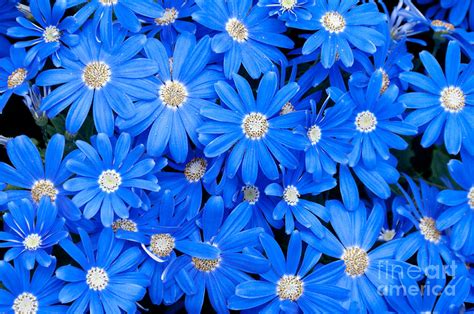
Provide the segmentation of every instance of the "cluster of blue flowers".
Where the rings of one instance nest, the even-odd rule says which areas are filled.
[[[181,307],[190,313],[244,311],[251,313],[386,313],[457,313],[474,308],[474,131],[474,0],[402,0],[394,6],[382,1],[327,0],[0,0],[0,112],[21,96],[43,134],[44,144],[21,134],[13,138],[0,137],[9,159],[0,163],[0,312],[20,314],[53,313],[136,313],[159,305]],[[409,155],[420,142],[417,151],[434,150],[433,161],[447,171],[424,177],[411,171]]]

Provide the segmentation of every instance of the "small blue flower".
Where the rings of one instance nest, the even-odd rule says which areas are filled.
[[[257,5],[263,7],[268,7],[270,10],[269,15],[271,16],[277,14],[281,20],[286,21],[291,21],[296,22],[300,20],[310,20],[312,17],[311,8],[315,5],[316,1],[314,0],[259,0]]]
[[[66,4],[67,0],[57,0],[52,8],[49,2],[34,0],[30,0],[30,8],[32,16],[39,25],[36,24],[24,17],[18,17],[17,22],[20,26],[9,27],[6,35],[16,38],[28,38],[28,41],[19,41],[13,45],[18,48],[23,48],[33,46],[28,52],[26,56],[25,62],[30,63],[37,56],[42,60],[53,54],[53,62],[59,66],[61,62],[56,52],[62,45],[75,46],[79,41],[79,36],[75,34],[70,34],[66,29],[65,23],[61,21],[66,9]]]
[[[261,313],[297,313],[301,311],[305,313],[328,312],[342,313],[345,309],[340,304],[348,297],[349,291],[328,283],[321,283],[321,279],[325,279],[328,275],[318,270],[311,272],[321,257],[321,254],[308,245],[304,253],[301,237],[298,231],[294,231],[290,238],[286,259],[277,242],[267,234],[260,234],[260,241],[272,266],[270,271],[260,274],[260,280],[252,280],[241,283],[236,287],[235,295],[229,299],[229,308],[235,310],[250,310]]]
[[[129,209],[125,204],[137,208],[141,206],[141,200],[137,194],[139,190],[159,191],[156,177],[153,174],[156,161],[150,158],[144,158],[144,145],[139,145],[132,148],[132,138],[126,133],[122,133],[113,144],[106,134],[99,133],[93,142],[93,146],[83,141],[75,141],[80,151],[74,158],[67,161],[66,166],[71,172],[78,175],[64,183],[64,189],[76,193],[72,200],[79,208],[84,206],[83,214],[86,219],[92,219],[99,211],[102,224],[107,227],[112,225],[115,214],[121,218],[129,218]]]
[[[124,40],[125,32],[114,28],[116,37],[113,42],[108,41],[98,42],[89,23],[80,35],[82,39],[79,44],[69,49],[63,49],[60,55],[62,68],[43,71],[37,78],[36,82],[37,86],[50,86],[59,85],[43,101],[41,110],[46,111],[50,118],[55,117],[67,107],[70,106],[66,119],[66,128],[69,133],[77,133],[84,122],[92,106],[94,121],[97,130],[112,136],[114,128],[114,112],[123,118],[132,118],[137,113],[136,108],[132,100],[139,99],[154,99],[156,95],[153,86],[147,79],[157,72],[158,67],[154,60],[136,57],[146,42],[146,37],[142,35],[136,35]]]
[[[286,29],[283,23],[268,15],[269,9],[256,6],[252,8],[253,0],[217,0],[213,1],[197,0],[196,3],[200,9],[191,15],[194,20],[208,28],[219,33],[212,38],[212,50],[217,53],[224,53],[224,73],[227,78],[232,78],[232,75],[238,73],[241,63],[254,80],[272,69],[273,63],[287,62],[285,57],[277,47],[291,49],[294,45],[293,41],[283,34]]]
[[[68,307],[59,305],[58,297],[59,292],[62,287],[62,282],[54,277],[54,273],[56,265],[56,260],[53,256],[51,263],[48,267],[38,267],[31,277],[30,270],[23,267],[21,263],[15,263],[15,268],[4,261],[0,261],[0,282],[2,282],[2,287],[0,290],[0,312],[6,314],[29,313],[66,313]]]
[[[428,147],[435,143],[444,132],[444,144],[449,154],[457,154],[462,147],[474,155],[474,103],[473,99],[474,91],[474,63],[467,66],[461,66],[461,54],[459,44],[451,40],[448,46],[446,55],[445,70],[445,75],[439,64],[433,55],[426,51],[420,52],[420,58],[429,76],[413,72],[402,73],[399,78],[414,86],[415,92],[408,93],[401,96],[399,100],[409,108],[414,109],[406,118],[406,122],[421,127],[425,127],[421,143],[422,147]]]
[[[302,50],[303,54],[310,54],[321,46],[321,63],[326,68],[330,68],[339,56],[345,66],[350,67],[354,62],[354,57],[353,50],[350,45],[351,44],[357,49],[372,54],[377,50],[376,46],[380,46],[384,43],[385,37],[374,27],[386,21],[385,15],[379,12],[375,3],[366,3],[358,5],[356,0],[341,0],[329,1],[325,0],[323,1],[318,1],[311,11],[313,17],[309,20],[300,20],[288,23],[289,26],[296,28],[316,31],[306,41]]]
[[[9,201],[14,201],[27,198],[38,204],[43,196],[47,196],[58,205],[59,214],[69,220],[75,221],[79,219],[81,214],[78,208],[68,197],[69,193],[63,189],[62,184],[71,176],[71,172],[66,169],[65,165],[68,159],[72,158],[74,154],[70,154],[63,158],[65,145],[65,140],[62,135],[56,134],[50,140],[47,146],[44,157],[44,163],[36,146],[29,138],[23,135],[7,141],[7,152],[10,160],[14,168],[4,163],[0,163],[0,176],[4,182],[16,187],[17,189],[6,191]]]
[[[244,78],[238,75],[234,75],[234,81],[237,91],[224,81],[216,83],[215,87],[222,104],[228,107],[211,105],[201,107],[201,114],[210,120],[206,122],[198,129],[198,133],[210,134],[216,137],[205,146],[204,153],[207,157],[216,157],[227,151],[232,147],[232,151],[226,161],[226,169],[229,177],[234,177],[240,167],[244,184],[252,184],[256,182],[259,168],[266,177],[273,180],[278,178],[279,174],[275,159],[285,167],[291,169],[295,169],[299,162],[291,150],[303,150],[305,146],[305,139],[291,130],[304,119],[304,111],[292,112],[282,115],[277,115],[283,107],[298,91],[298,85],[292,82],[278,90],[277,75],[273,72],[268,72],[263,77],[258,88],[256,101],[249,83]]]
[[[135,313],[137,309],[136,302],[143,298],[150,280],[143,274],[137,271],[137,266],[143,259],[143,253],[136,247],[126,248],[125,241],[115,239],[114,234],[111,228],[104,228],[100,234],[97,243],[93,243],[85,231],[79,230],[81,241],[79,246],[68,239],[61,241],[60,245],[67,254],[77,262],[78,267],[70,265],[60,267],[56,272],[57,278],[66,282],[59,294],[59,300],[63,303],[73,303],[69,306],[68,313],[98,312],[115,313],[122,311],[129,313]]]
[[[0,247],[7,248],[11,248],[5,253],[4,260],[8,262],[14,260],[18,260],[23,266],[29,270],[33,269],[36,262],[44,267],[48,267],[53,262],[53,256],[49,255],[51,251],[52,247],[68,236],[68,232],[64,230],[65,219],[57,217],[58,210],[56,205],[52,204],[48,197],[43,197],[38,206],[33,205],[30,201],[26,199],[8,204],[8,212],[2,216],[5,223],[5,231],[0,231]]]

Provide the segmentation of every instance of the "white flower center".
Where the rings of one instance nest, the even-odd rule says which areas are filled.
[[[242,190],[244,195],[244,200],[253,205],[257,203],[259,199],[260,195],[259,188],[253,185],[247,185],[243,187],[242,186]]]
[[[168,81],[160,87],[159,94],[160,100],[166,105],[174,109],[175,109],[183,105],[187,101],[188,93],[186,87],[181,83],[177,81]]]
[[[225,28],[231,38],[236,41],[240,43],[245,42],[248,38],[249,33],[247,28],[246,27],[242,22],[235,18],[230,18],[227,22],[225,26]]]
[[[123,230],[132,232],[136,232],[138,231],[137,224],[133,221],[129,219],[118,219],[113,222],[112,227],[113,231],[115,232],[120,229]]]
[[[9,89],[12,89],[16,87],[21,85],[25,81],[27,74],[28,73],[26,69],[22,68],[18,68],[9,75],[7,81],[7,85]]]
[[[243,132],[246,136],[252,140],[256,140],[260,139],[265,136],[269,128],[269,124],[267,119],[265,115],[260,113],[254,112],[245,116],[241,125]]]
[[[435,220],[429,217],[424,217],[420,220],[419,227],[420,231],[426,240],[434,243],[438,243],[441,237],[441,232],[437,229]]]
[[[18,295],[18,297],[14,300],[12,308],[15,314],[35,314],[38,312],[39,304],[37,297],[32,294],[27,292],[23,292],[22,294]]]
[[[396,235],[396,231],[392,229],[385,229],[383,228],[381,232],[379,237],[378,238],[379,240],[387,242],[392,240],[395,236]]]
[[[34,251],[38,249],[41,246],[42,242],[41,236],[35,233],[33,234],[29,234],[23,241],[24,248],[30,251]]]
[[[378,69],[382,72],[383,81],[382,82],[382,86],[380,90],[380,94],[381,94],[385,93],[388,88],[389,87],[391,82],[390,81],[389,75],[387,73],[383,68]]]
[[[287,102],[282,108],[280,111],[279,115],[284,115],[293,112],[295,112],[295,108],[291,102]]]
[[[105,289],[108,285],[109,281],[109,278],[107,272],[102,268],[96,267],[92,267],[87,273],[86,278],[86,282],[88,285],[90,289],[97,291],[101,291]]]
[[[52,202],[54,202],[58,193],[58,191],[50,180],[45,180],[41,179],[41,180],[36,181],[31,189],[31,196],[33,200],[37,203],[39,203],[39,202],[43,196],[48,196]]]
[[[100,3],[105,6],[109,6],[114,5],[118,3],[118,0],[99,0]]]
[[[175,247],[175,239],[171,235],[166,233],[167,234],[156,234],[152,235],[150,242],[150,248],[152,252],[158,256],[162,257],[169,256]]]
[[[344,262],[346,267],[345,272],[349,275],[354,277],[364,274],[368,267],[369,263],[369,259],[368,255],[366,251],[358,247],[354,246],[355,247],[350,247],[344,250],[343,256],[341,258]]]
[[[57,42],[58,42],[61,36],[61,32],[60,31],[56,26],[51,25],[47,27],[46,27],[43,33],[43,38],[46,43]]]
[[[285,202],[289,205],[293,206],[297,204],[299,200],[300,195],[298,190],[295,186],[291,185],[288,185],[284,190],[283,194],[283,198]]]
[[[340,33],[345,30],[346,22],[344,18],[341,14],[336,11],[329,11],[324,14],[320,20],[321,23],[325,30],[331,33]]]
[[[302,280],[298,276],[290,275],[283,275],[277,284],[277,294],[281,300],[286,300],[295,301],[299,299],[303,293],[304,289]]]
[[[110,193],[114,192],[118,190],[122,182],[121,175],[113,169],[109,169],[111,170],[107,170],[103,171],[99,177],[98,182],[100,188],[103,192]]]
[[[365,111],[358,113],[355,119],[355,121],[356,129],[361,132],[365,133],[369,133],[375,130],[376,128],[377,123],[377,119],[373,113],[369,111]]]
[[[155,23],[158,25],[162,26],[166,26],[174,23],[178,17],[179,12],[174,8],[166,8],[164,14],[160,17],[155,19]]]
[[[451,86],[450,87],[444,88],[441,92],[440,102],[442,107],[447,111],[452,113],[456,113],[461,111],[465,106],[465,95],[459,87]]]
[[[468,195],[468,203],[471,209],[474,209],[474,186],[470,188]]]
[[[197,182],[202,179],[202,178],[205,174],[207,169],[207,161],[203,158],[195,158],[188,162],[184,170],[184,174],[186,178],[189,182]]]
[[[307,134],[308,137],[311,142],[312,145],[316,145],[321,139],[322,135],[322,131],[320,127],[316,125],[313,125],[308,129]]]
[[[109,66],[105,63],[101,61],[95,61],[91,62],[85,66],[83,71],[82,78],[84,82],[89,88],[94,89],[100,89],[106,85],[110,81],[111,75],[111,71]]]
[[[279,0],[281,7],[286,11],[290,11],[296,6],[297,2],[297,0]]]
[[[220,260],[219,258],[215,259],[204,259],[193,257],[192,262],[195,268],[200,271],[205,272],[211,272],[215,270],[220,264]]]

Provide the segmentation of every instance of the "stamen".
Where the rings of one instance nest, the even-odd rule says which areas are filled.
[[[247,28],[246,27],[242,22],[235,18],[230,18],[227,23],[226,22],[225,28],[231,38],[236,41],[240,43],[244,42],[249,39],[248,38],[249,33]]]
[[[280,4],[284,11],[290,11],[294,9],[294,8],[297,4],[297,0],[279,0]]]
[[[321,139],[322,135],[322,131],[320,127],[316,125],[313,125],[308,129],[307,134],[308,137],[311,142],[312,145],[316,145]]]
[[[105,289],[108,285],[109,281],[109,278],[107,272],[102,268],[97,267],[93,267],[87,272],[86,279],[86,283],[88,284],[89,288],[95,291],[101,291]]]
[[[41,246],[42,242],[41,236],[35,233],[31,234],[30,234],[24,239],[23,244],[25,248],[26,249],[30,251],[34,251],[38,249]]]
[[[8,76],[7,83],[8,88],[11,89],[21,85],[25,80],[27,76],[27,70],[23,68],[18,68]]]
[[[202,259],[194,257],[193,256],[192,261],[192,262],[195,268],[200,271],[205,272],[211,272],[215,270],[220,264],[220,259]]]
[[[465,94],[459,87],[451,86],[450,87],[444,88],[441,92],[440,102],[442,107],[447,111],[452,113],[456,113],[462,111],[465,106]]]
[[[261,113],[254,112],[249,114],[244,117],[242,125],[241,125],[243,132],[246,136],[248,138],[252,140],[258,140],[265,136],[269,128],[269,124],[267,118]]]
[[[468,195],[468,203],[471,209],[474,209],[474,186],[470,188]]]
[[[160,26],[166,26],[174,23],[178,17],[179,12],[174,8],[166,8],[165,11],[161,17],[155,19],[155,23]]]
[[[283,275],[277,284],[277,294],[281,300],[286,300],[295,301],[299,299],[303,293],[304,289],[302,280],[298,276],[290,275]]]
[[[390,85],[390,79],[386,71],[382,68],[378,69],[382,72],[383,80],[382,86],[380,90],[380,94],[384,94]]]
[[[441,237],[441,232],[437,229],[435,220],[429,217],[423,217],[420,221],[419,228],[421,233],[427,241],[433,242],[434,243],[438,243]]]
[[[46,27],[43,33],[43,38],[46,43],[57,42],[58,42],[61,36],[61,32],[60,31],[56,26],[51,25],[47,27]]]
[[[183,105],[187,101],[188,94],[187,90],[183,84],[177,81],[168,81],[161,86],[159,92],[160,100],[166,105],[174,109],[175,109]]]
[[[395,237],[396,233],[396,231],[392,229],[386,229],[382,228],[380,235],[378,238],[380,241],[384,241],[386,242],[390,241]]]
[[[257,203],[259,199],[260,195],[259,188],[253,185],[247,185],[241,188],[244,194],[244,200],[248,202],[249,204],[253,205]]]
[[[331,33],[340,33],[345,30],[346,22],[344,18],[339,12],[335,11],[330,11],[326,13],[325,13],[320,20],[321,23],[325,30]]]
[[[53,183],[49,180],[46,180],[43,179],[36,181],[31,189],[31,196],[33,200],[38,204],[43,196],[48,196],[53,203],[56,199],[58,192]]]
[[[121,175],[113,169],[109,169],[111,170],[107,170],[103,171],[99,177],[98,182],[100,188],[103,192],[110,193],[114,192],[118,190],[122,182]]]
[[[369,263],[369,258],[367,252],[362,249],[358,247],[354,246],[355,247],[350,247],[344,250],[343,256],[341,258],[344,262],[346,267],[345,272],[349,275],[354,277],[364,274],[368,267]]]
[[[158,256],[162,257],[169,256],[175,247],[175,239],[169,234],[155,234],[151,236],[150,244],[150,248],[152,252]]]
[[[205,174],[207,169],[207,161],[203,158],[195,158],[188,162],[184,170],[184,174],[186,178],[189,182],[197,182],[202,179],[202,178]]]
[[[372,112],[368,111],[365,111],[358,113],[355,119],[355,121],[356,129],[361,132],[365,133],[369,133],[375,130],[377,124],[377,120],[375,116]]]
[[[138,231],[137,224],[133,221],[129,219],[118,219],[113,222],[112,227],[113,231],[115,232],[120,229],[125,231],[136,232]]]
[[[286,203],[291,206],[295,206],[299,201],[300,194],[299,193],[298,189],[293,185],[288,185],[284,190],[283,194],[283,198]]]
[[[447,33],[451,32],[455,30],[455,26],[453,24],[449,23],[439,20],[433,20],[431,23],[431,24],[434,28],[439,29],[438,32],[443,33]]]
[[[110,81],[111,73],[110,67],[105,63],[100,61],[96,61],[88,64],[84,67],[82,78],[84,82],[89,88],[94,89],[99,89],[103,87]]]
[[[284,115],[295,111],[295,108],[291,102],[287,102],[282,108],[280,111],[279,115]]]
[[[99,0],[100,3],[105,6],[109,6],[114,5],[118,3],[118,0]]]
[[[12,308],[15,314],[35,314],[38,312],[39,304],[37,297],[32,294],[28,292],[23,292],[15,298]]]

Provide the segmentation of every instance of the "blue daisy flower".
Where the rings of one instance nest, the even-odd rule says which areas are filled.
[[[448,169],[455,182],[460,186],[461,190],[455,190],[451,189],[441,191],[438,196],[437,201],[449,207],[438,216],[438,225],[450,227],[452,226],[451,247],[454,251],[462,250],[466,256],[474,254],[474,170],[472,166],[474,163],[474,157],[467,154],[463,154],[462,162],[458,160],[451,160],[448,164]]]
[[[140,207],[141,201],[137,194],[138,190],[159,191],[156,177],[153,174],[156,162],[152,159],[143,157],[144,151],[144,146],[140,144],[132,148],[132,138],[126,133],[122,133],[113,144],[106,134],[99,133],[93,142],[93,146],[83,141],[75,141],[80,151],[75,157],[67,161],[66,167],[77,176],[65,182],[63,186],[68,191],[76,193],[72,200],[79,208],[83,207],[83,214],[86,219],[92,219],[99,211],[102,224],[107,227],[112,225],[115,214],[121,218],[128,218],[129,212],[126,204],[135,208]]]
[[[53,8],[48,1],[30,0],[30,8],[32,16],[39,25],[36,24],[24,17],[18,17],[17,22],[20,26],[10,27],[7,32],[7,35],[16,38],[28,38],[28,40],[16,42],[13,46],[20,48],[32,47],[28,51],[25,62],[29,63],[37,56],[42,60],[53,54],[53,61],[58,67],[62,63],[56,52],[65,44],[69,46],[75,46],[79,41],[79,35],[75,34],[70,34],[66,29],[66,23],[61,21],[65,12],[67,0],[59,0],[55,2]]]
[[[252,8],[253,0],[218,0],[210,2],[205,0],[196,0],[199,10],[192,14],[194,20],[208,28],[219,33],[212,38],[212,50],[217,53],[224,53],[224,73],[227,78],[232,78],[232,75],[238,73],[239,69],[242,64],[251,77],[256,79],[263,73],[270,71],[274,62],[278,63],[287,62],[285,57],[278,48],[292,49],[294,45],[291,39],[282,34],[286,29],[283,23],[269,16],[269,9],[256,6]]]
[[[68,313],[96,312],[117,313],[123,311],[130,313],[135,313],[137,309],[136,302],[143,298],[150,280],[143,274],[137,271],[137,267],[143,258],[142,252],[136,247],[126,248],[125,241],[115,239],[114,234],[111,228],[104,228],[100,234],[96,244],[92,242],[88,234],[84,230],[79,230],[81,241],[79,246],[68,239],[61,241],[60,245],[78,265],[78,267],[70,265],[60,267],[56,272],[57,278],[66,282],[59,294],[59,300],[63,303],[73,303],[69,306]]]
[[[313,17],[309,20],[300,20],[293,22],[288,22],[288,26],[296,28],[315,31],[306,41],[302,49],[302,54],[310,54],[321,46],[321,63],[326,68],[330,68],[339,56],[345,66],[350,67],[354,62],[354,57],[352,45],[357,49],[372,54],[378,49],[375,47],[383,45],[385,37],[374,27],[386,21],[386,16],[379,12],[375,3],[370,3],[358,4],[358,0],[343,0],[329,1],[325,0],[323,1],[317,1],[315,6],[311,11]]]
[[[219,249],[219,257],[212,259],[204,259],[183,255],[179,256],[168,268],[165,275],[165,282],[173,278],[180,278],[181,285],[186,287],[185,307],[188,312],[199,313],[203,306],[205,292],[207,291],[210,303],[218,313],[229,313],[227,306],[227,301],[234,293],[236,284],[252,279],[247,273],[263,273],[269,270],[269,263],[265,258],[252,253],[251,249],[259,244],[258,237],[264,230],[260,228],[244,229],[251,217],[251,213],[243,206],[237,207],[224,219],[224,206],[222,198],[218,196],[212,196],[202,211],[202,217],[199,222],[202,232],[196,236],[196,240],[211,244]]]
[[[39,63],[37,61],[30,63],[25,62],[26,52],[24,48],[16,48],[12,45],[10,48],[10,56],[2,58],[0,61],[0,114],[12,95],[13,94],[23,96],[27,94],[30,85],[29,81],[35,77],[39,69]]]
[[[286,21],[292,21],[296,22],[300,20],[310,20],[312,17],[311,8],[315,5],[316,1],[314,0],[259,0],[257,5],[263,7],[268,7],[270,10],[269,15],[271,16],[277,14],[281,20]]]
[[[383,296],[384,292],[391,292],[386,288],[399,286],[399,274],[407,269],[408,265],[394,260],[394,253],[397,246],[398,240],[391,241],[374,249],[374,245],[380,233],[385,215],[383,209],[379,204],[375,204],[371,212],[367,212],[365,205],[361,201],[357,210],[349,211],[338,201],[327,201],[326,206],[331,214],[331,223],[336,235],[325,229],[324,241],[316,238],[311,233],[303,232],[302,236],[303,240],[320,252],[337,259],[319,268],[318,272],[322,274],[321,283],[328,282],[335,283],[340,287],[351,290],[351,300],[343,303],[344,307],[356,313],[375,312],[388,312],[388,307]]]
[[[265,195],[279,197],[279,202],[275,207],[273,213],[273,218],[277,220],[285,219],[285,230],[288,235],[295,229],[295,220],[306,228],[310,228],[317,236],[322,237],[323,233],[322,230],[323,226],[317,217],[326,222],[329,220],[329,213],[324,206],[305,199],[302,197],[308,194],[316,195],[331,189],[337,185],[336,180],[329,176],[323,176],[318,181],[314,181],[311,174],[304,172],[304,165],[300,165],[296,170],[288,170],[282,167],[282,184],[276,183],[269,184],[265,189]]]
[[[114,113],[123,118],[132,118],[136,113],[136,108],[132,100],[137,99],[154,99],[156,95],[153,85],[147,79],[157,72],[158,67],[155,61],[143,58],[135,58],[146,42],[146,37],[142,35],[137,35],[124,40],[125,31],[119,31],[116,27],[114,41],[111,48],[106,48],[107,44],[112,44],[110,41],[98,42],[89,24],[80,35],[82,39],[79,44],[63,51],[60,55],[63,68],[43,71],[37,78],[36,82],[37,86],[50,86],[59,85],[43,101],[41,110],[46,111],[50,118],[55,117],[67,107],[70,106],[66,119],[66,128],[68,132],[73,134],[77,133],[84,122],[93,103],[93,115],[96,128],[99,132],[106,133],[111,137],[114,129]]]
[[[398,100],[414,110],[407,116],[406,121],[420,127],[426,126],[421,142],[422,147],[429,147],[441,137],[441,133],[444,132],[444,144],[449,154],[457,154],[462,147],[474,155],[474,133],[473,129],[474,121],[474,103],[473,99],[474,91],[474,62],[467,66],[461,66],[461,54],[459,44],[451,40],[448,46],[445,65],[445,75],[435,57],[425,50],[419,54],[428,76],[413,72],[401,73],[400,78],[414,86],[415,92],[408,93],[401,96]]]
[[[294,230],[289,241],[286,259],[277,242],[267,234],[260,234],[260,240],[261,244],[272,265],[271,270],[260,274],[260,280],[252,280],[243,282],[236,286],[235,296],[230,297],[229,308],[235,310],[249,310],[268,313],[297,313],[301,311],[304,313],[329,312],[343,313],[344,309],[340,304],[349,296],[349,291],[331,284],[319,282],[328,275],[317,270],[311,272],[321,257],[321,254],[308,245],[304,253],[300,233]]]
[[[433,267],[438,270],[443,269],[443,265],[447,265],[451,264],[453,258],[453,254],[449,247],[449,237],[443,233],[449,227],[446,225],[441,225],[438,221],[440,214],[445,211],[445,206],[437,202],[437,196],[439,191],[434,187],[429,186],[424,181],[420,180],[420,188],[415,184],[411,178],[405,176],[409,184],[414,201],[411,198],[409,194],[400,188],[408,203],[397,208],[398,213],[410,220],[413,225],[416,229],[402,238],[396,252],[396,259],[403,261],[407,260],[417,253],[417,264],[427,275]],[[443,286],[446,280],[444,272],[437,279]]]
[[[197,42],[194,34],[184,33],[179,36],[172,56],[168,56],[165,47],[157,39],[149,39],[145,47],[146,55],[157,63],[159,68],[154,88],[155,94],[154,100],[137,104],[137,115],[131,119],[126,117],[118,120],[118,127],[135,135],[140,134],[150,127],[147,140],[147,152],[153,156],[160,156],[168,149],[172,158],[179,163],[185,162],[189,149],[189,138],[193,144],[199,146],[196,129],[203,123],[198,110],[201,106],[210,104],[217,96],[213,87],[214,83],[222,79],[223,75],[214,69],[207,67],[211,57],[210,40],[207,36]]]
[[[6,314],[29,313],[66,313],[68,307],[57,304],[59,303],[58,297],[59,292],[62,287],[62,282],[55,278],[53,274],[56,266],[56,260],[53,256],[51,263],[48,267],[38,267],[31,276],[30,270],[23,267],[21,263],[15,263],[15,268],[4,261],[0,261],[0,282],[2,282],[2,287],[0,290],[0,312]]]
[[[241,167],[243,181],[247,184],[255,184],[259,168],[265,176],[272,180],[277,179],[279,175],[275,159],[285,167],[291,169],[295,169],[299,162],[291,150],[303,150],[306,144],[304,138],[290,129],[294,127],[304,119],[304,111],[293,112],[282,115],[277,114],[283,107],[298,91],[298,85],[294,82],[286,85],[282,88],[278,89],[277,75],[273,72],[268,72],[263,77],[258,88],[256,101],[249,83],[244,78],[238,75],[234,75],[234,81],[237,91],[223,81],[216,83],[215,87],[221,103],[228,107],[213,105],[201,107],[201,114],[210,120],[206,122],[198,129],[198,133],[209,134],[216,136],[204,149],[204,154],[208,157],[216,157],[232,148],[231,152],[226,161],[227,176],[233,177]]]
[[[386,213],[383,225],[379,236],[378,241],[384,242],[388,242],[397,239],[402,238],[412,227],[411,222],[403,216],[397,212],[397,208],[406,203],[403,197],[398,196],[383,202],[376,199],[372,201],[377,202],[384,208],[384,210]]]
[[[77,207],[69,198],[70,193],[64,190],[63,183],[71,176],[71,172],[66,169],[65,164],[75,154],[70,154],[63,158],[65,146],[65,141],[64,136],[57,134],[50,139],[44,155],[44,163],[36,146],[29,138],[23,135],[7,141],[7,152],[10,160],[14,167],[12,167],[4,163],[0,163],[0,176],[4,182],[17,188],[6,191],[9,201],[13,201],[27,198],[38,204],[43,196],[48,196],[52,202],[56,203],[59,210],[59,214],[69,220],[75,221],[80,218],[81,213]]]
[[[26,199],[8,204],[8,212],[2,216],[5,223],[5,231],[0,231],[0,247],[7,248],[11,248],[4,254],[4,260],[8,262],[14,260],[18,260],[23,266],[29,270],[33,269],[36,262],[43,267],[48,267],[52,262],[53,258],[50,254],[52,247],[68,236],[68,232],[64,230],[64,226],[65,222],[64,218],[57,217],[58,210],[56,205],[52,204],[48,197],[43,197],[38,206],[34,206],[30,201]]]

